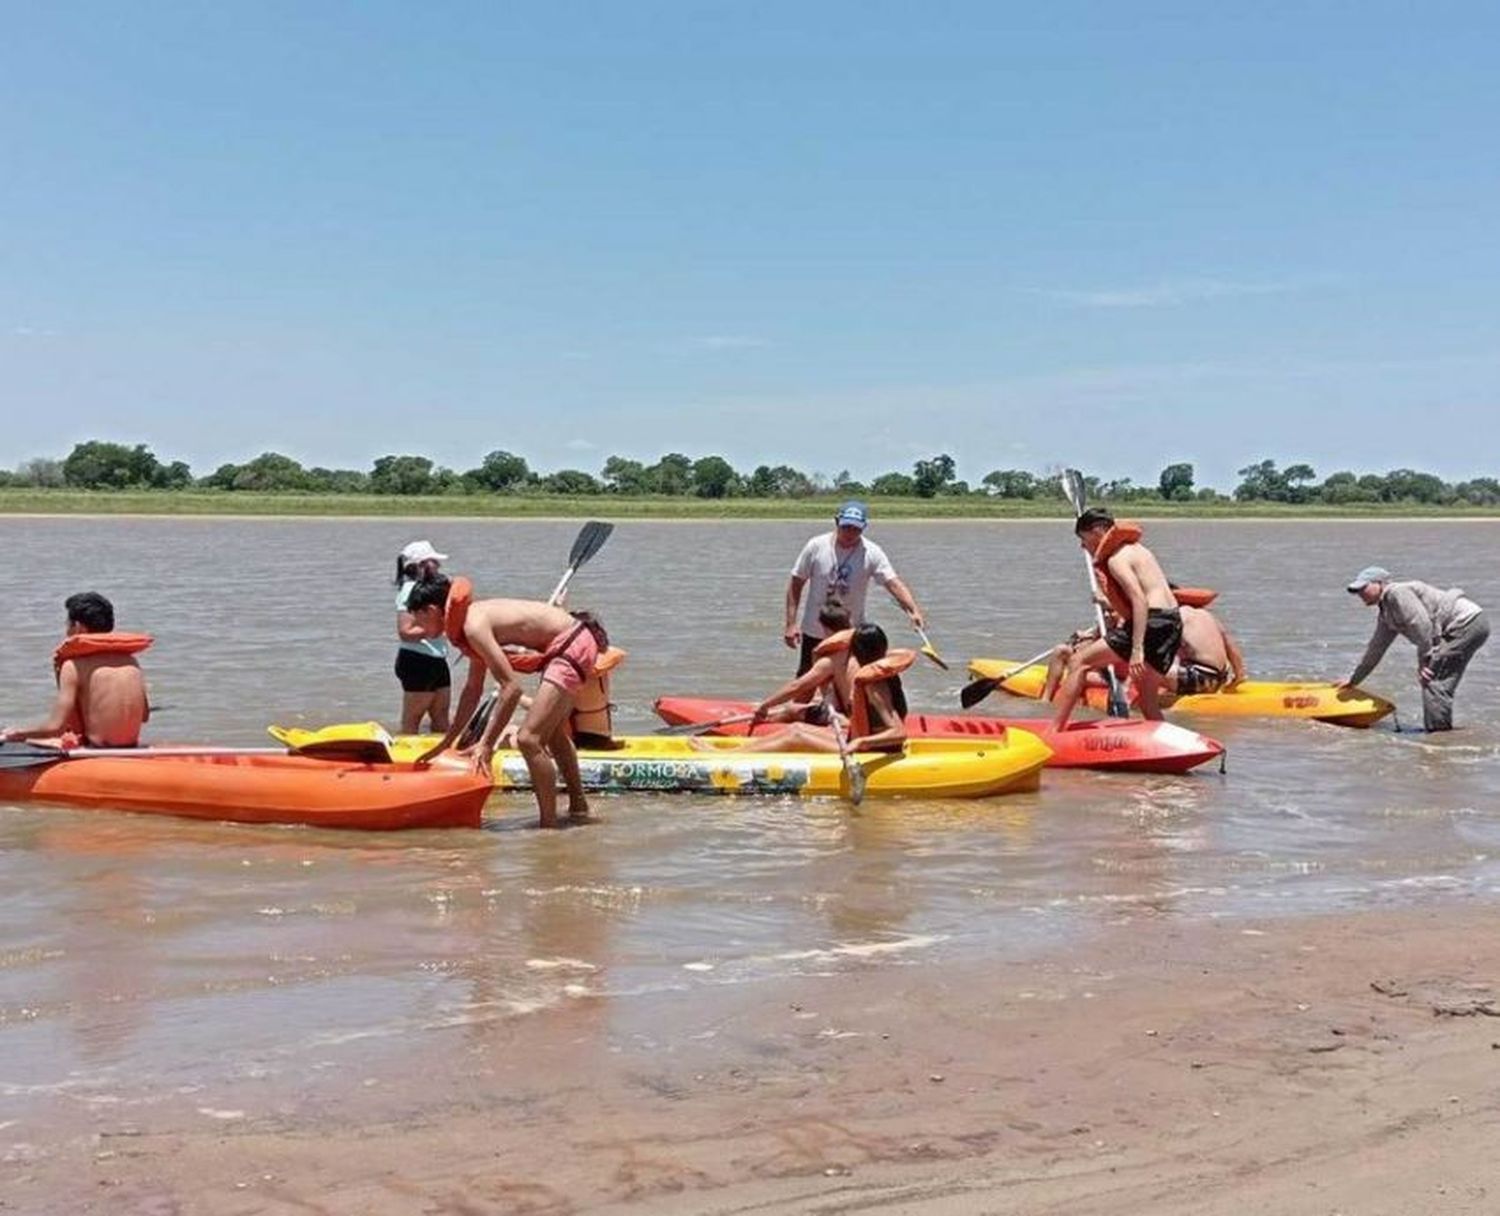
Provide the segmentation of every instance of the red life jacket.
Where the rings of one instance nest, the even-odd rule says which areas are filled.
[[[850,740],[858,740],[874,733],[871,728],[869,698],[869,691],[875,685],[898,676],[913,665],[917,657],[917,651],[909,649],[888,650],[884,657],[862,666],[852,674],[853,702],[850,715]]]
[[[1206,608],[1216,600],[1219,592],[1213,589],[1189,587],[1173,587],[1172,592],[1179,606],[1198,608]]]
[[[54,651],[53,658],[55,674],[65,662],[72,659],[111,654],[127,655],[142,652],[151,646],[154,640],[150,635],[124,632],[85,633],[69,636]]]

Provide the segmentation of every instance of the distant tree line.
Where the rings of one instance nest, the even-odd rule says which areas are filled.
[[[243,464],[226,464],[198,478],[184,461],[163,462],[146,446],[92,440],[77,444],[64,459],[33,459],[10,473],[0,471],[0,486],[102,490],[163,490],[400,495],[551,495],[690,496],[706,499],[749,498],[801,498],[823,495],[936,498],[972,496],[1016,500],[1063,500],[1061,469],[1044,474],[1012,468],[989,471],[975,487],[957,477],[954,458],[946,453],[914,462],[910,474],[892,470],[864,484],[843,470],[834,476],[763,464],[744,474],[718,454],[696,458],[673,452],[650,464],[612,454],[597,474],[575,469],[538,473],[520,456],[504,450],[490,451],[476,467],[460,473],[419,455],[385,455],[368,470],[305,467],[290,456],[268,451]],[[1486,476],[1451,484],[1431,474],[1400,468],[1381,475],[1338,471],[1319,481],[1312,466],[1264,460],[1241,469],[1232,500],[1314,504],[1400,503],[1500,506],[1500,481]],[[1120,503],[1141,502],[1229,501],[1230,496],[1195,484],[1194,465],[1183,462],[1163,467],[1155,485],[1135,484],[1130,478],[1085,478],[1089,499]]]

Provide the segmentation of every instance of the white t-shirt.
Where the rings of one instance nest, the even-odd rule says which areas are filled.
[[[829,632],[819,623],[818,614],[829,595],[836,596],[848,610],[854,627],[864,623],[867,587],[872,578],[884,588],[898,577],[886,553],[874,542],[863,538],[853,549],[837,549],[835,531],[810,538],[801,552],[791,572],[794,576],[806,580],[801,608],[800,628],[805,636],[822,638]]]

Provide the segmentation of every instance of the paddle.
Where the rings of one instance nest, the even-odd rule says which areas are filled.
[[[981,678],[970,682],[960,691],[959,698],[963,709],[972,708],[1021,671],[1047,658],[1053,650],[1050,646],[1031,658],[1014,666],[1002,676]]]
[[[920,653],[931,661],[942,670],[950,670],[949,664],[940,655],[930,641],[923,627],[914,624],[913,629],[920,638],[923,644]]]
[[[1129,710],[1122,685],[1112,666],[1105,666],[1104,672],[1108,685],[1108,715],[1115,717],[1129,717]],[[1082,475],[1077,469],[1067,469],[1064,474],[1063,483],[1065,491],[1075,513],[1075,519],[1083,514],[1086,508],[1085,489]],[[1106,635],[1106,624],[1102,608],[1098,602],[1100,590],[1092,556],[1085,551],[1084,556],[1092,596],[1094,600],[1094,611],[1101,639]]]
[[[576,538],[569,555],[569,565],[547,602],[557,605],[576,571],[598,553],[614,530],[614,525],[608,522],[591,520],[584,525]]]
[[[290,753],[315,757],[357,759],[366,762],[390,761],[389,749],[383,742],[371,739],[362,741],[340,740],[335,743],[316,743],[300,748],[188,746],[178,747],[104,748],[83,747],[67,749],[27,742],[0,742],[0,771],[28,769],[76,759],[247,756],[284,756]]]
[[[849,783],[849,800],[857,808],[863,800],[867,779],[862,767],[854,759],[849,749],[849,743],[842,720],[835,713],[832,717],[832,728],[842,766]]]
[[[728,725],[754,721],[755,714],[742,712],[714,720],[673,724],[658,728],[653,733],[658,736],[673,737],[694,736],[709,733],[718,728]]]

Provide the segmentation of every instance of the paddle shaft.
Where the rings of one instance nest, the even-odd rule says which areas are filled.
[[[1095,619],[1101,640],[1106,637],[1107,625],[1103,609],[1099,602],[1100,587],[1092,553],[1084,551],[1083,555],[1089,583]],[[1108,714],[1115,717],[1127,717],[1129,713],[1122,686],[1111,664],[1105,667],[1104,672],[1109,687]],[[1075,512],[1075,520],[1083,514],[1085,507],[1082,475],[1076,470],[1066,470],[1064,480],[1070,502]]]
[[[660,736],[690,736],[708,733],[720,727],[754,721],[757,716],[753,713],[739,713],[718,719],[702,722],[673,724],[657,729],[654,733]]]
[[[919,625],[913,624],[913,629],[923,643],[923,647],[921,653],[942,670],[949,670],[949,665],[941,656],[931,642],[923,627]]]
[[[1049,657],[1052,651],[1050,646],[1031,658],[1013,666],[1004,675],[996,677],[982,677],[969,683],[960,691],[960,701],[964,708],[972,707],[1021,671],[1034,665]]]

